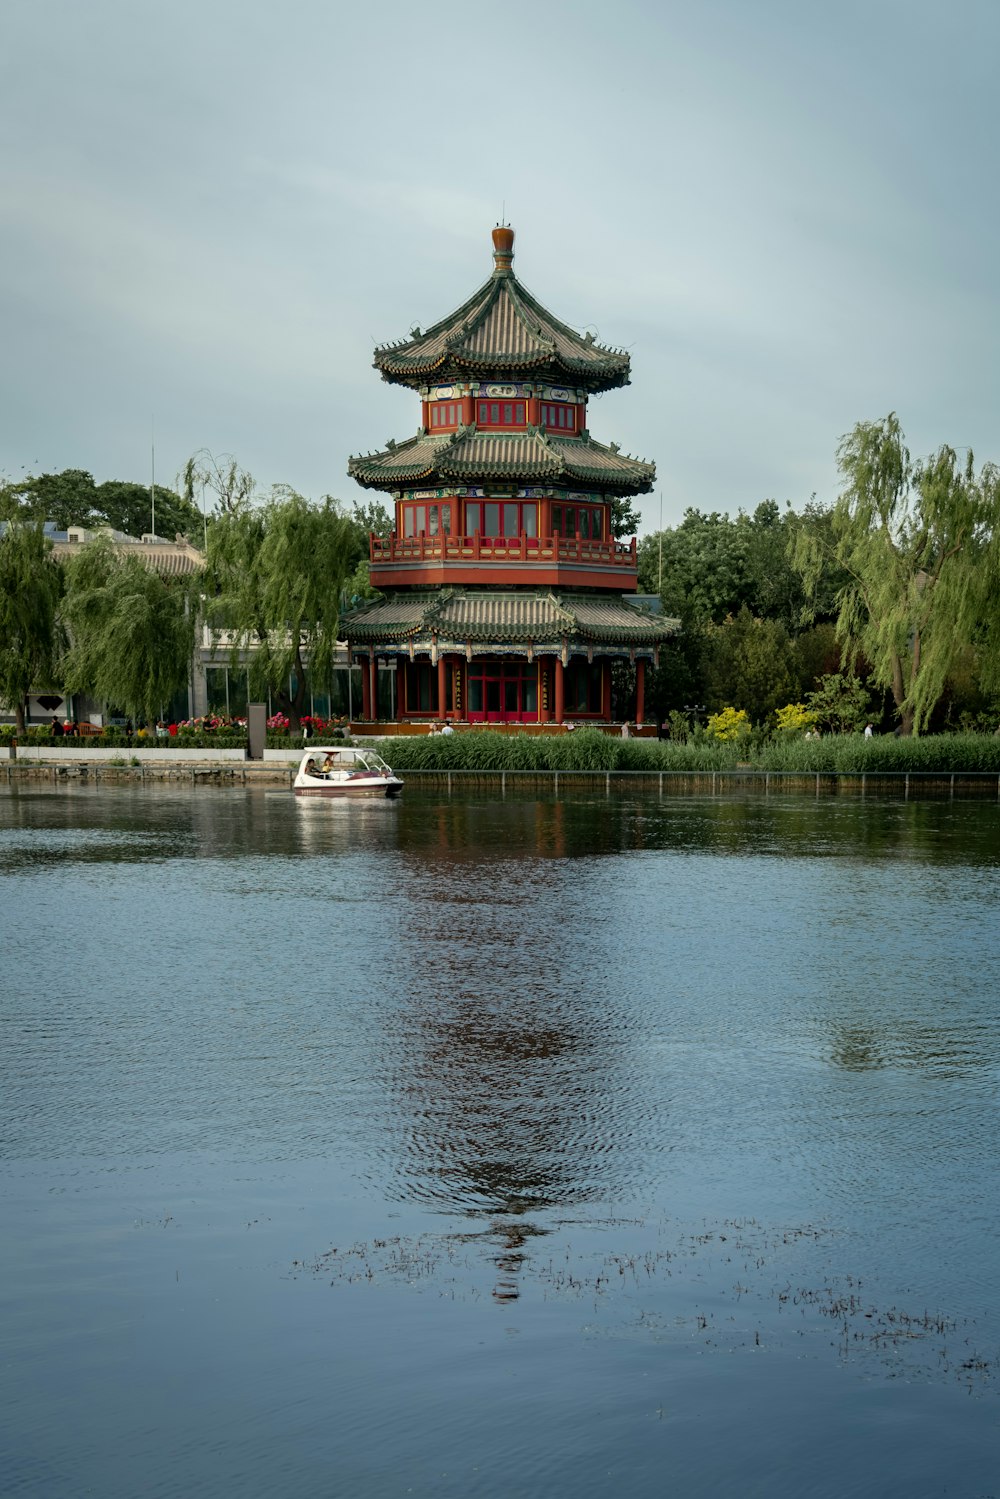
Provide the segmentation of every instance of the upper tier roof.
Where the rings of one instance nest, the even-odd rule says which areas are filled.
[[[596,393],[629,384],[630,358],[626,352],[598,345],[591,334],[580,335],[544,308],[515,277],[512,268],[514,231],[506,226],[493,230],[495,268],[489,280],[457,310],[423,333],[416,328],[408,339],[376,348],[373,364],[388,382],[418,387],[431,381],[467,378],[541,378]]]
[[[614,495],[649,493],[655,478],[655,465],[621,454],[616,445],[603,446],[586,434],[576,437],[560,437],[533,427],[522,433],[481,432],[472,426],[447,435],[419,433],[416,437],[393,445],[381,453],[350,458],[347,472],[363,486],[390,490],[416,483],[475,484],[490,480],[534,484],[568,484],[593,487]]]

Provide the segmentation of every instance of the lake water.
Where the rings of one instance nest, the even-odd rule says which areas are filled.
[[[284,791],[22,787],[0,794],[2,1245],[0,1249],[3,1493],[21,1496],[441,1496],[445,1499],[586,1499],[590,1496],[979,1496],[1000,1494],[1000,1266],[998,1136],[1000,1064],[1000,811],[995,804],[652,796],[495,797],[407,791],[399,805],[303,805]]]

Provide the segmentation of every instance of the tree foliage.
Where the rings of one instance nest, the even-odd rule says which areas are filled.
[[[611,499],[611,531],[613,538],[620,540],[638,535],[641,525],[641,517],[633,508],[631,497],[616,497]]]
[[[52,550],[39,521],[10,520],[0,536],[0,703],[14,713],[18,732],[24,731],[26,701],[31,690],[53,686],[57,678],[62,639],[58,612],[64,584],[63,570],[52,557]]]
[[[854,732],[863,728],[872,715],[871,695],[857,676],[850,672],[834,672],[822,677],[807,698],[808,706],[816,725],[830,732]]]
[[[212,495],[212,510],[224,515],[242,513],[252,506],[256,495],[256,484],[252,474],[242,468],[232,454],[214,455],[207,447],[199,450],[188,459],[182,474],[182,498],[195,509],[207,513],[205,498],[206,490]]]
[[[963,466],[947,445],[926,460],[912,461],[895,413],[879,421],[859,423],[841,442],[837,458],[846,485],[833,510],[829,540],[804,527],[796,538],[794,559],[808,593],[814,596],[818,579],[831,555],[847,576],[838,593],[837,635],[845,652],[862,651],[876,682],[891,691],[903,733],[919,732],[931,716],[960,650],[977,636],[995,570],[1000,477],[990,464],[976,476],[971,452]]]
[[[164,578],[138,558],[120,554],[109,539],[101,537],[87,544],[67,564],[67,588],[63,611],[70,639],[63,675],[68,692],[85,693],[119,707],[135,719],[153,722],[187,682],[194,647],[197,612],[197,579]]]
[[[262,698],[269,694],[288,717],[292,731],[297,731],[307,703],[309,686],[323,690],[331,685],[341,592],[350,558],[354,523],[328,498],[316,506],[287,487],[277,485],[264,506],[223,513],[208,534],[208,577],[217,592],[214,608],[216,638],[228,633],[234,664],[245,656],[252,693]]]
[[[720,625],[708,626],[705,675],[706,703],[716,711],[727,705],[745,710],[758,722],[768,717],[795,692],[797,685],[794,654],[787,633],[778,621],[755,618],[744,604],[736,616],[730,616]]]
[[[170,489],[127,481],[107,481],[97,486],[91,474],[83,470],[69,469],[56,474],[42,474],[10,487],[4,506],[10,515],[41,521],[51,521],[63,532],[71,526],[92,530],[107,527],[133,537],[139,537],[150,532],[155,519],[156,534],[172,538],[179,533],[197,542],[201,534],[201,520],[196,507]]]
[[[788,559],[789,542],[802,519],[789,510],[781,512],[775,500],[767,500],[758,505],[752,516],[740,511],[735,518],[716,512],[709,514],[688,508],[680,525],[643,539],[639,548],[640,590],[661,595],[664,609],[670,615],[689,618],[694,622],[720,624],[727,616],[737,614],[744,605],[756,616],[776,619],[790,631],[798,626],[805,600],[801,580]]]

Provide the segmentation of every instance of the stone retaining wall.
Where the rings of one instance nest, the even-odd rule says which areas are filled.
[[[71,764],[107,763],[112,761],[127,762],[136,759],[143,763],[195,763],[244,762],[247,756],[242,748],[211,749],[207,748],[167,749],[137,747],[83,747],[76,744],[64,747],[32,746],[28,742],[18,746],[16,763]]]

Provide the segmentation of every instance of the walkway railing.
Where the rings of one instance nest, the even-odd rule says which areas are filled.
[[[582,538],[488,537],[477,533],[470,537],[443,535],[432,536],[400,537],[394,534],[388,538],[370,536],[370,559],[373,564],[434,561],[445,562],[476,562],[482,560],[517,561],[527,563],[592,563],[635,571],[636,567],[636,541],[622,542],[614,540],[590,540]]]

